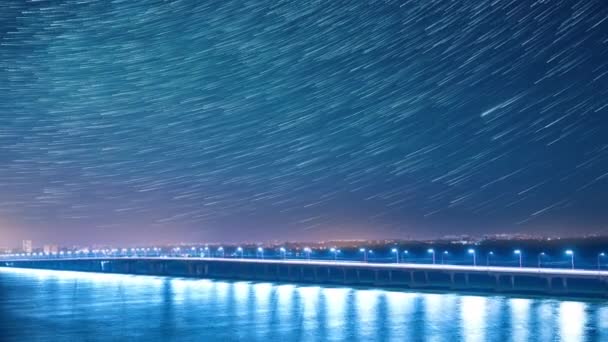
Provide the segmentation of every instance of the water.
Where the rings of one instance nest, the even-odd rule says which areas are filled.
[[[258,341],[473,341],[608,341],[608,302],[476,295],[440,294],[302,285],[221,281],[33,270],[0,269],[0,341],[95,341],[134,340],[157,341],[231,341],[235,340]]]

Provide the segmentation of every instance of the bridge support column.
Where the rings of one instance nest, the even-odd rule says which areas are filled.
[[[564,278],[563,276],[562,281],[563,288],[567,290],[568,288],[567,278],[565,276]]]
[[[511,288],[515,288],[515,276],[511,275],[510,277],[511,283]]]
[[[426,284],[429,284],[429,276],[427,271],[425,271],[424,274]]]

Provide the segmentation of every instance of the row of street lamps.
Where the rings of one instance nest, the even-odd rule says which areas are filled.
[[[62,252],[51,254],[54,256],[82,256],[97,255],[98,250],[84,250],[73,252]],[[391,249],[391,253],[395,255],[395,262],[399,263],[410,253],[406,250],[401,253],[397,247]],[[104,255],[116,255],[129,253],[128,249],[114,249],[110,250],[102,250]],[[360,248],[359,251],[363,256],[363,261],[368,263],[370,255],[374,253],[372,249]],[[478,254],[475,249],[471,248],[467,250],[467,254],[471,255],[473,266],[478,266],[477,258]],[[573,270],[575,267],[575,255],[574,251],[569,249],[565,251],[565,255],[570,256],[570,265]],[[200,249],[200,257],[212,257],[210,247],[206,246]],[[520,268],[523,267],[523,252],[519,249],[512,251],[518,258]],[[342,251],[333,247],[328,250],[333,256],[334,261],[338,262],[338,256]],[[543,251],[537,255],[537,267],[541,269],[543,258],[547,256]],[[430,247],[426,252],[432,256],[432,264],[436,264],[436,250]],[[256,248],[256,257],[263,259],[265,258],[264,250],[261,246]],[[233,254],[237,257],[244,258],[244,249],[238,246]],[[607,255],[603,252],[597,255],[597,269],[601,270],[601,260]],[[225,255],[225,249],[221,246],[216,249],[216,255],[224,259]],[[309,260],[311,259],[312,249],[306,246],[303,250],[305,257]],[[280,246],[279,250],[281,259],[287,259],[287,249]],[[491,258],[495,256],[493,251],[489,251],[486,255],[486,265],[490,266]],[[449,255],[449,251],[443,251],[440,255],[441,264],[444,264],[445,258]],[[171,249],[177,255],[181,254],[182,250],[178,247]],[[158,247],[151,250],[160,256],[161,251]],[[191,247],[191,253],[197,255],[197,248]],[[131,253],[135,253],[137,255],[140,249],[131,249]],[[141,248],[141,251],[147,255],[150,250]],[[32,253],[31,256],[43,256],[43,253]],[[25,256],[25,254],[17,254],[13,256]]]
[[[519,267],[523,267],[523,253],[519,248],[513,251],[518,257]],[[565,254],[570,257],[571,268],[575,269],[574,255],[574,251],[566,249]],[[468,249],[468,254],[472,256],[473,266],[477,266],[477,253],[475,249]],[[391,251],[395,256],[396,263],[400,263],[400,251],[396,248],[392,248]],[[436,252],[432,247],[426,251],[432,256],[432,264],[436,264]],[[601,259],[605,257],[606,253],[602,252],[597,255],[597,265],[598,271],[601,267]],[[489,251],[486,255],[486,265],[490,267],[490,260],[494,255],[494,251]],[[373,251],[362,248],[360,250],[364,256],[363,258],[366,263],[368,260],[368,254]],[[542,258],[546,256],[546,253],[542,252],[538,254],[538,268],[542,268]],[[444,250],[441,254],[441,264],[444,264],[444,258],[450,253]],[[406,255],[409,253],[406,249],[402,254]]]

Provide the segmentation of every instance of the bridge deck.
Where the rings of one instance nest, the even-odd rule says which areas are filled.
[[[328,261],[293,259],[274,259],[220,258],[180,257],[93,257],[91,258],[37,258],[5,259],[6,262],[62,261],[95,260],[99,261],[118,260],[147,261],[160,261],[164,260],[185,261],[195,261],[218,262],[263,264],[276,264],[300,266],[321,266],[375,269],[409,270],[432,271],[449,271],[454,272],[477,273],[482,272],[487,273],[511,275],[536,275],[562,277],[591,277],[595,278],[600,277],[608,277],[608,271],[552,268],[513,267],[491,266],[474,266],[435,264],[390,263],[382,263],[347,261]]]

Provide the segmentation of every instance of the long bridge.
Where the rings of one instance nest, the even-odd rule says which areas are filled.
[[[42,269],[145,275],[284,282],[324,284],[348,286],[370,286],[438,291],[502,293],[511,293],[558,296],[576,296],[608,298],[608,271],[601,271],[547,268],[443,265],[396,263],[390,264],[358,262],[303,260],[244,259],[183,257],[101,257],[99,258],[25,259],[2,260],[0,267],[33,268]]]

